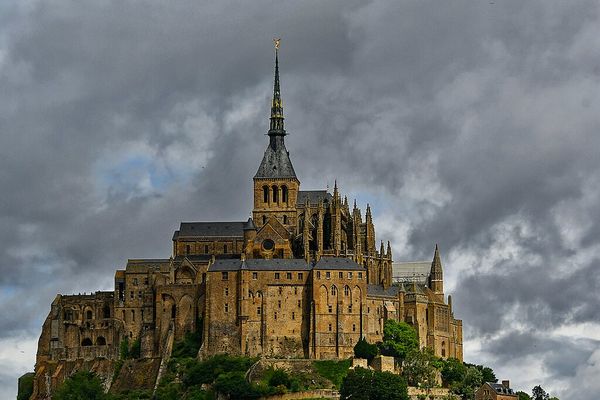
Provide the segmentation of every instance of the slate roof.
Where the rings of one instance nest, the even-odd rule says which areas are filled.
[[[297,178],[289,156],[289,152],[287,151],[283,142],[283,138],[281,138],[281,142],[274,142],[270,143],[265,152],[261,163],[254,177],[255,178],[266,178],[270,179],[275,178]],[[279,138],[275,138],[275,140],[279,140]]]
[[[368,284],[367,287],[367,296],[392,297],[397,297],[401,287],[396,286],[392,286],[385,289],[382,285]]]
[[[415,261],[413,262],[394,262],[392,265],[392,278],[394,282],[410,282],[415,281],[419,283],[426,283],[429,277],[431,268],[431,261]]]
[[[336,257],[322,257],[316,264],[314,267],[315,269],[334,270],[356,270],[363,271],[366,269],[352,260],[348,258]]]
[[[297,205],[301,205],[305,204],[307,197],[311,205],[316,205],[322,200],[333,201],[333,196],[325,190],[314,190],[312,191],[299,191],[297,198]]]
[[[243,261],[239,259],[231,260],[216,260],[209,268],[208,272],[225,271],[236,271],[241,269],[244,262],[245,269],[255,271],[308,271],[312,269],[311,265],[306,263],[303,259],[251,259]]]
[[[193,237],[243,237],[244,225],[248,222],[244,221],[242,222],[234,221],[236,222],[181,222],[179,230],[174,232],[173,240],[178,238]]]
[[[494,389],[497,393],[514,395],[515,394],[512,388],[507,388],[501,384],[497,383],[489,382],[485,382]]]

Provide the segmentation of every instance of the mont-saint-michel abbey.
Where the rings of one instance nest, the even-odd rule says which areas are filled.
[[[274,85],[266,149],[253,178],[253,216],[246,221],[210,222],[182,222],[172,236],[172,254],[163,259],[129,259],[123,269],[115,271],[113,290],[81,295],[57,295],[42,328],[37,354],[33,398],[47,398],[78,364],[118,360],[120,343],[124,340],[141,342],[141,358],[158,360],[168,358],[174,342],[191,332],[201,333],[199,358],[221,353],[263,357],[329,359],[353,357],[353,347],[361,337],[374,344],[382,340],[384,322],[389,319],[404,321],[417,328],[420,347],[430,347],[438,357],[463,359],[462,340],[462,321],[454,318],[451,297],[444,294],[443,269],[439,250],[433,241],[422,245],[431,247],[431,262],[395,262],[390,243],[378,240],[368,204],[364,213],[341,194],[336,183],[333,190],[300,190],[301,183],[292,163],[294,149],[286,149],[283,110],[280,88],[278,50],[276,50]],[[256,140],[263,140],[263,132],[254,132]],[[159,373],[150,367],[148,373]]]

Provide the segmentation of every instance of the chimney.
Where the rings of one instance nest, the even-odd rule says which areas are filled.
[[[502,380],[502,386],[503,386],[507,389],[511,388],[510,387],[510,385],[509,380]]]

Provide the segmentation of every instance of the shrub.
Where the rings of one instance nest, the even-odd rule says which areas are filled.
[[[377,356],[379,352],[378,346],[375,344],[369,344],[365,338],[360,338],[354,347],[354,351],[355,357],[367,359],[370,364],[373,358]]]
[[[330,380],[338,389],[342,383],[343,378],[348,374],[348,371],[351,364],[351,360],[349,359],[347,360],[336,361],[334,360],[321,360],[313,362],[313,366],[317,373],[323,377]]]
[[[52,398],[55,400],[75,400],[79,399],[94,400],[105,400],[109,397],[105,395],[102,383],[99,377],[93,373],[88,371],[82,371],[76,373],[69,378],[61,385],[57,389],[54,393]]]

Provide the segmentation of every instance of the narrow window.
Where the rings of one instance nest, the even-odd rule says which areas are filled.
[[[190,245],[186,245],[186,254],[188,254],[189,256],[190,252]]]
[[[299,300],[297,302],[298,307],[301,308],[302,304],[302,302],[303,301]]]
[[[229,289],[227,288],[224,289],[225,296],[228,296],[229,294]]]
[[[134,299],[134,291],[130,291],[130,299]]]
[[[204,245],[204,253],[207,254],[209,253],[209,247],[208,245]]]
[[[317,271],[317,279],[320,279],[321,277],[321,272],[319,271]]]
[[[338,294],[337,293],[337,290],[335,286],[332,286],[331,290],[331,294],[334,295]]]
[[[280,274],[281,273],[277,272],[274,274],[276,280],[279,280],[280,278]]]
[[[176,306],[174,303],[171,307],[171,318],[176,318]]]
[[[269,199],[269,187],[267,186],[263,186],[263,201],[264,203],[268,203]]]
[[[89,311],[86,311],[86,319],[88,319],[88,320],[93,318],[93,312],[91,310],[87,310]]]
[[[277,186],[275,185],[273,186],[272,187],[272,199],[273,203],[278,203],[279,199],[278,197],[279,191]]]
[[[299,273],[298,274],[298,278],[299,280],[303,280],[303,273],[301,272]]]
[[[295,312],[292,312],[292,320],[295,320]]]
[[[356,330],[356,326],[354,323],[352,326],[352,331],[355,332]]]
[[[258,279],[258,275],[257,272],[253,272],[252,274],[252,278],[253,280],[257,280]]]
[[[132,317],[131,319],[134,323],[135,321],[135,310],[132,310],[131,313],[131,317]]]
[[[349,305],[348,308],[348,313],[352,313],[352,305]]]
[[[275,312],[274,315],[274,320],[277,320],[277,312]]]
[[[283,224],[288,224],[288,219],[287,215],[284,215],[283,218]]]
[[[148,285],[149,281],[147,277],[145,278],[144,279],[144,285]]]
[[[330,279],[331,275],[330,272],[326,272],[326,279]]]
[[[142,299],[143,296],[142,295],[143,292],[142,291],[138,291],[138,299]]]
[[[294,287],[294,294],[297,295],[297,287]]]
[[[229,310],[228,303],[225,303],[224,308],[225,313],[228,313]]]
[[[362,279],[363,275],[362,272],[359,272],[358,275],[358,279]]]
[[[288,201],[288,190],[287,186],[283,185],[281,188],[282,192],[282,201],[283,203],[287,203]]]
[[[267,220],[267,217],[263,215],[262,219],[263,225],[266,224]]]
[[[332,324],[328,324],[328,329],[330,333],[332,330]]]
[[[352,279],[353,277],[353,273],[352,272],[348,272],[348,279]]]
[[[343,272],[339,272],[338,275],[339,279],[343,279]]]
[[[282,291],[283,291],[281,286],[280,288],[279,286],[278,291],[279,295],[282,295]]]
[[[222,272],[222,280],[228,280],[228,272]]]
[[[133,285],[137,286],[138,284],[138,280],[137,278],[133,278]]]
[[[281,309],[281,300],[278,300],[278,308]]]
[[[286,279],[287,279],[291,280],[292,278],[292,274],[293,273],[290,272],[286,273]]]
[[[350,290],[348,286],[345,286],[344,291],[345,296],[349,296],[350,292]]]
[[[328,305],[328,312],[331,313],[332,313],[332,305]]]
[[[257,308],[257,315],[261,315],[261,308],[259,305]]]
[[[228,249],[227,244],[224,244],[223,248],[223,252],[226,253],[228,252]]]

